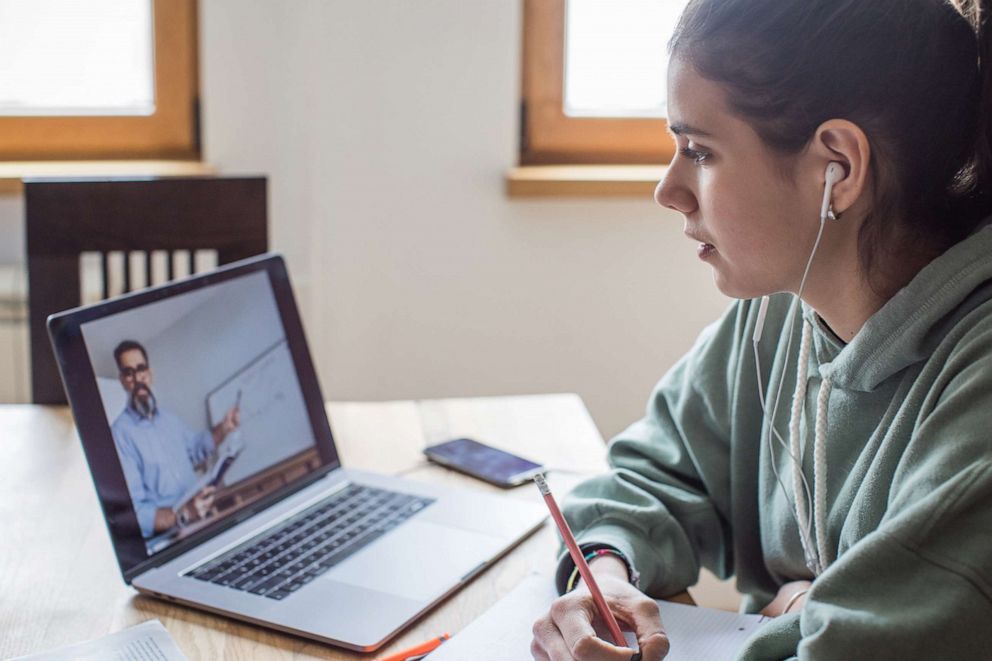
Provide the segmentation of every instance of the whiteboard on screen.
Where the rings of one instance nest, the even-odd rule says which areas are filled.
[[[240,426],[238,431],[244,443],[244,449],[228,470],[224,480],[224,484],[233,484],[290,457],[314,446],[315,441],[299,382],[287,343],[282,340],[243,367],[207,397],[208,414],[212,427],[221,422],[228,411],[237,404],[240,408]]]

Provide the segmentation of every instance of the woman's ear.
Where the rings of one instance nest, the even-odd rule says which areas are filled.
[[[824,174],[827,166],[832,161],[840,162],[846,175],[834,185],[831,202],[835,213],[840,214],[854,205],[867,191],[871,153],[870,144],[864,131],[857,125],[847,120],[831,119],[819,125],[810,148],[811,154],[821,161]]]

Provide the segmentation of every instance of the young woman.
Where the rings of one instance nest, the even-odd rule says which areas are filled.
[[[722,577],[735,576],[747,610],[773,616],[740,652],[740,659],[992,659],[992,225],[992,0],[691,0],[670,43],[669,123],[679,151],[655,194],[659,204],[679,212],[721,291],[741,300],[702,334],[693,349],[660,381],[643,418],[613,440],[608,451],[612,472],[584,483],[567,498],[565,512],[616,616],[636,632],[644,659],[662,659],[670,645],[651,597],[675,594],[696,582],[701,565]],[[534,626],[533,655],[539,659],[629,659],[632,654],[593,636],[596,608],[566,554],[558,570],[559,599]]]

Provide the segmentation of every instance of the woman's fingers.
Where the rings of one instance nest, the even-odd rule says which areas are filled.
[[[637,599],[621,601],[620,610],[621,616],[631,627],[637,636],[638,643],[644,660],[663,659],[669,651],[670,643],[661,622],[660,612],[656,602],[637,592]]]
[[[667,636],[664,632],[655,632],[638,638],[638,643],[643,661],[659,661],[665,658],[670,650],[670,642]]]
[[[537,638],[533,638],[530,646],[532,657],[535,661],[550,661],[550,658]]]
[[[597,636],[594,624],[601,619],[591,596],[586,590],[578,590],[555,600],[548,612],[534,623],[531,651],[535,659],[554,661],[629,661],[635,654],[634,650],[616,646]],[[661,661],[669,651],[669,642],[661,625],[659,612],[655,602],[629,585],[607,587],[607,600],[616,614],[634,629],[644,661]],[[608,587],[619,587],[620,594],[613,593]]]
[[[564,640],[549,613],[544,615],[535,622],[532,628],[533,638],[531,645],[531,652],[534,659],[540,661],[548,661],[571,660],[572,657]]]
[[[617,658],[627,660],[630,656],[629,652],[615,656],[619,649],[598,637],[592,623],[593,618],[598,616],[595,610],[595,606],[590,597],[583,593],[574,593],[554,601],[549,612],[550,617],[570,655],[562,658],[582,660]]]

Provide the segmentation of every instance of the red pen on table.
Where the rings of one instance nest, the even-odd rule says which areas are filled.
[[[560,532],[572,559],[579,571],[580,575],[591,592],[595,605],[608,628],[616,646],[621,647],[626,647],[626,641],[617,621],[607,605],[605,600],[578,545],[551,492],[543,474],[538,474],[533,478],[541,493],[554,521]]]
[[[445,633],[440,636],[410,648],[384,658],[379,661],[407,661],[413,658],[420,658],[425,655],[434,650],[451,637],[449,633]]]

